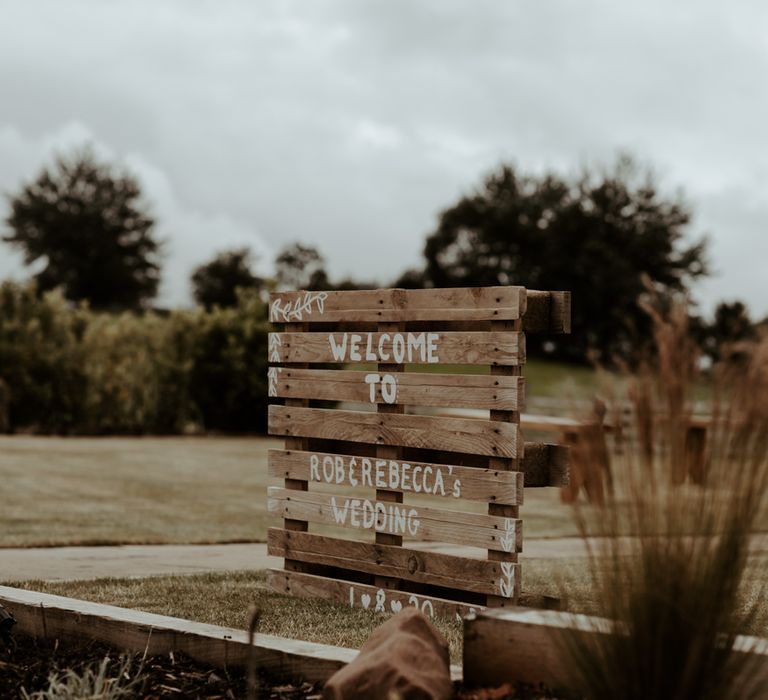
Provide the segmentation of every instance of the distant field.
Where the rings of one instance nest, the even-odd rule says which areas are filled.
[[[597,371],[587,366],[571,365],[557,362],[533,359],[528,359],[523,369],[523,374],[526,380],[528,397],[558,398],[564,401],[590,398],[600,389],[600,376]],[[489,374],[489,366],[458,365],[409,365],[406,371],[470,374]],[[357,364],[358,369],[362,366]]]
[[[266,486],[280,483],[267,477],[267,449],[282,446],[282,441],[264,438],[59,438],[0,436],[0,547],[87,544],[148,543],[191,543],[265,540],[269,522],[280,523],[266,514]],[[528,489],[522,513],[525,537],[550,537],[576,534],[569,507],[560,504],[557,489]]]

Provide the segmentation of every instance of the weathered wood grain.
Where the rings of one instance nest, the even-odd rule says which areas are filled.
[[[516,457],[522,442],[519,437],[519,426],[482,420],[410,415],[380,414],[358,411],[294,407],[271,405],[268,411],[269,434],[280,436],[316,438],[378,444],[481,454],[491,456]]]
[[[339,332],[327,333],[286,332],[269,334],[269,360],[273,363],[369,363],[388,362],[430,364],[465,364],[518,365],[525,363],[525,348],[524,337],[521,333],[479,332],[394,332],[390,333],[370,332]]]
[[[287,450],[270,450],[268,464],[270,476],[353,487],[386,488],[397,491],[432,495],[452,500],[457,498],[482,502],[495,502],[516,505],[521,504],[523,499],[523,473],[506,471],[421,462],[318,452]]]
[[[504,567],[498,562],[450,555],[381,544],[375,544],[323,536],[315,534],[291,532],[271,527],[268,532],[268,554],[308,563],[329,566],[453,589],[500,596],[512,597],[518,580],[519,565]]]
[[[283,517],[365,531],[399,535],[425,541],[438,541],[489,549],[498,548],[509,552],[520,551],[522,544],[522,524],[520,520],[481,514],[431,508],[366,499],[320,493],[292,491],[277,487],[268,487],[268,509],[270,513]]]
[[[270,321],[279,323],[297,321],[370,321],[381,322],[464,319],[518,319],[525,309],[526,291],[521,287],[486,287],[407,290],[394,288],[370,290],[313,292],[304,291],[280,292],[270,294]]]
[[[279,593],[306,598],[322,598],[355,607],[390,614],[395,613],[408,606],[416,607],[429,617],[445,617],[462,619],[466,615],[482,609],[481,607],[407,592],[381,588],[374,586],[311,575],[269,569],[267,576],[268,583],[272,589]]]
[[[396,372],[386,373],[395,380],[397,404],[480,409],[518,410],[522,402],[524,382],[523,377]],[[295,369],[291,367],[274,367],[269,370],[274,378],[274,397],[345,401],[382,404],[389,403],[380,387],[381,378],[385,372],[309,369]],[[375,381],[368,375],[375,375],[380,378]]]

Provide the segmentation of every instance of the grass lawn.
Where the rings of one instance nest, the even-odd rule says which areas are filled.
[[[299,599],[273,593],[267,586],[264,572],[235,573],[153,577],[141,579],[102,579],[78,582],[52,582],[30,581],[14,585],[29,589],[214,624],[245,629],[248,608],[254,604],[262,611],[258,632],[358,649],[375,628],[387,619],[386,615],[319,600]],[[461,626],[457,620],[439,619],[435,623],[450,642],[454,662],[460,658],[461,642]]]
[[[268,589],[263,572],[235,572],[231,573],[152,577],[141,579],[101,579],[88,581],[58,582],[30,581],[14,585],[29,589],[236,628],[245,628],[248,608],[254,603],[262,612],[259,632],[357,649],[368,637],[374,628],[386,619],[385,615],[324,601],[293,598],[273,593]],[[523,588],[528,591],[559,596],[565,601],[569,610],[594,614],[599,608],[590,584],[586,559],[581,558],[551,560],[526,559],[523,568]],[[751,633],[764,636],[768,633],[768,601],[754,599],[752,592],[760,589],[753,576],[743,595],[744,607],[757,601],[757,609],[750,628]],[[453,662],[461,659],[461,626],[456,620],[436,618],[435,623],[449,641]],[[754,559],[753,570],[766,573],[766,554]]]
[[[266,486],[281,483],[267,477],[267,449],[282,447],[282,441],[265,438],[61,438],[0,436],[0,480],[3,502],[0,512],[0,547],[132,543],[193,543],[265,540],[268,523],[279,523],[266,513]],[[557,489],[530,489],[525,493],[526,503],[522,510],[526,537],[549,537],[575,534],[570,508],[560,504]]]

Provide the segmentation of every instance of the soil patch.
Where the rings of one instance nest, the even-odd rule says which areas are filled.
[[[236,700],[247,697],[246,671],[238,669],[226,671],[199,664],[182,654],[146,657],[116,653],[114,649],[99,643],[36,639],[17,633],[11,645],[0,644],[0,698],[22,698],[22,689],[30,694],[49,688],[51,676],[69,669],[80,675],[88,668],[97,670],[105,658],[110,659],[106,664],[107,676],[114,678],[123,672],[122,685],[130,688],[122,697],[148,700],[158,698],[190,698],[202,700]],[[305,684],[299,686],[283,683],[270,683],[269,679],[259,678],[259,697],[279,700],[310,699],[319,700],[322,690],[315,685]]]

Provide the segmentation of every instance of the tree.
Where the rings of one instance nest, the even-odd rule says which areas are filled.
[[[480,189],[441,213],[437,229],[427,239],[424,252],[426,263],[422,278],[427,287],[519,284],[532,289],[572,291],[572,336],[560,340],[559,353],[574,359],[584,359],[594,350],[604,360],[632,357],[638,338],[647,337],[648,319],[637,303],[646,289],[644,279],[649,279],[658,293],[685,291],[691,280],[706,273],[705,240],[687,246],[682,242],[692,214],[679,198],[668,200],[659,195],[651,173],[642,174],[629,158],[623,156],[611,171],[584,173],[572,181],[551,172],[540,176],[521,174],[507,164],[488,176]],[[410,269],[399,283],[417,285],[421,275]]]
[[[747,306],[742,302],[737,300],[732,302],[724,301],[719,303],[715,309],[711,324],[703,323],[700,332],[701,345],[708,356],[714,361],[722,360],[724,354],[733,354],[735,350],[733,345],[743,341],[755,339],[758,334],[757,325],[752,322]]]
[[[196,268],[191,277],[193,289],[193,295],[197,303],[209,309],[214,306],[225,307],[234,307],[238,303],[237,288],[250,289],[259,289],[263,284],[263,280],[254,274],[251,269],[251,251],[247,248],[241,248],[221,253],[207,263]]]
[[[12,232],[2,239],[23,250],[26,265],[43,262],[35,278],[41,291],[61,287],[66,298],[73,301],[88,300],[96,309],[120,309],[140,307],[156,296],[160,275],[159,257],[160,245],[151,234],[155,223],[142,206],[140,185],[132,175],[115,171],[111,166],[98,162],[87,148],[68,157],[58,157],[53,167],[44,169],[34,182],[24,186],[20,193],[10,199],[11,212],[6,221]]]
[[[295,243],[282,250],[276,258],[276,277],[278,288],[289,290],[325,290],[331,287],[325,268],[325,260],[316,248],[302,245],[301,243]]]

